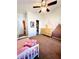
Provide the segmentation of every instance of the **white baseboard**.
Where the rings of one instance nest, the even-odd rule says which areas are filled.
[[[21,39],[28,38],[28,36],[23,36],[16,39]]]

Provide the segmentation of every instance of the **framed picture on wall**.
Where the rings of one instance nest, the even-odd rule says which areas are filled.
[[[34,28],[34,22],[32,20],[30,23],[30,27],[33,28]]]

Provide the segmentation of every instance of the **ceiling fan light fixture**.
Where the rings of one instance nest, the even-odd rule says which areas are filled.
[[[42,12],[46,12],[46,9],[48,8],[44,7],[41,7]]]
[[[49,12],[51,10],[47,8],[49,7],[47,6],[51,6],[57,4],[57,0],[49,3],[46,2],[46,0],[42,0],[40,4],[36,6],[33,6],[33,8],[40,8],[40,9],[39,13],[44,12]]]
[[[41,2],[44,4],[45,4],[45,1]]]

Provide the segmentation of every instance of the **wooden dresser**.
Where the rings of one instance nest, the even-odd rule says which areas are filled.
[[[50,28],[41,28],[41,34],[48,35],[46,36],[51,36],[52,32],[52,29]]]

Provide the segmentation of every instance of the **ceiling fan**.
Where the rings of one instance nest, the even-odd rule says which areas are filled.
[[[40,8],[42,9],[38,12],[41,13],[42,11],[46,11],[49,12],[50,10],[49,11],[48,6],[51,6],[57,4],[57,0],[49,3],[46,2],[46,0],[42,0],[40,4],[41,5],[35,6],[32,7],[35,8]]]

